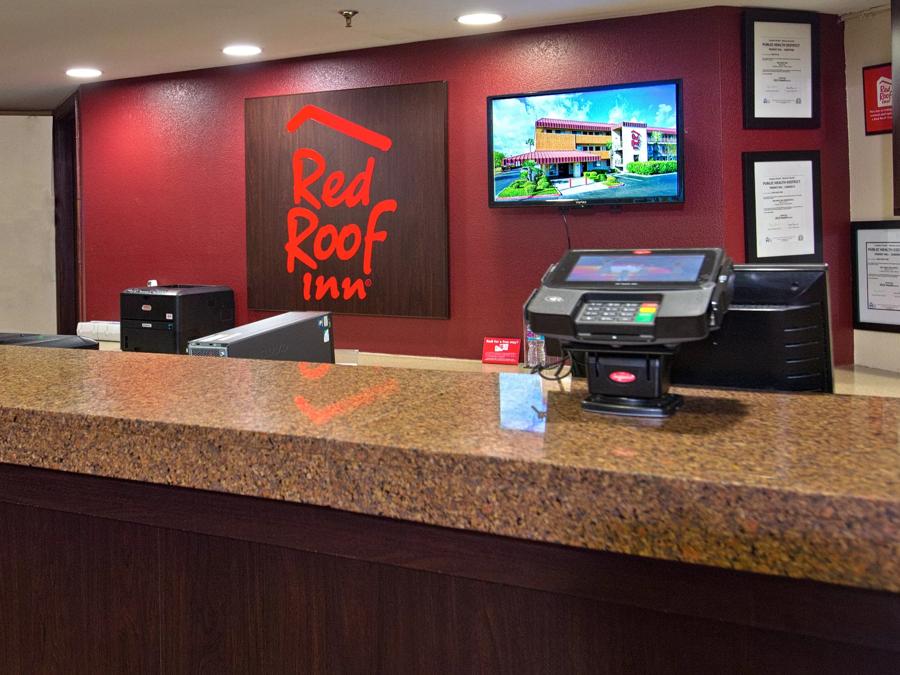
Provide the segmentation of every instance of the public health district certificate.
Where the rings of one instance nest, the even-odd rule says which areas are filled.
[[[807,23],[785,23],[756,21],[754,27],[754,116],[758,118],[811,118],[812,114],[811,25]]]
[[[770,162],[763,161],[754,163],[757,258],[811,255],[815,253],[813,175],[813,163],[809,161],[786,161]]]
[[[900,226],[896,229],[861,229],[856,231],[857,241],[858,298],[859,322],[895,325],[900,325]]]
[[[866,304],[869,309],[883,310],[900,312],[900,242],[866,242],[866,267],[867,293]]]

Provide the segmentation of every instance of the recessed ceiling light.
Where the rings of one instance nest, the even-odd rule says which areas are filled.
[[[102,71],[96,68],[84,67],[74,67],[66,70],[66,75],[75,78],[94,78],[102,76]]]
[[[255,45],[244,44],[228,45],[222,50],[224,54],[231,56],[240,56],[238,57],[254,56],[260,54],[262,50],[261,48]]]
[[[460,16],[456,20],[460,23],[466,25],[473,25],[477,26],[494,24],[502,21],[504,17],[502,15],[494,13],[473,13]]]

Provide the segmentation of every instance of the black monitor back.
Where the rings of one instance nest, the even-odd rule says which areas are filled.
[[[51,335],[27,333],[0,333],[0,345],[8,345],[42,347],[98,350],[100,345],[97,341],[73,335]]]
[[[774,265],[748,264],[735,266],[734,296],[721,328],[704,340],[682,344],[673,364],[671,380],[674,384],[785,391],[810,391],[833,392],[833,384],[827,278],[827,265]]]

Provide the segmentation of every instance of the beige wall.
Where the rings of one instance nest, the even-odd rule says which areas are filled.
[[[52,119],[47,116],[0,116],[0,332],[23,332],[56,333],[54,214],[52,179]]]
[[[612,135],[589,135],[575,134],[575,144],[602,145],[612,142]]]
[[[850,186],[851,220],[856,221],[892,219],[892,193],[891,134],[865,136],[864,129],[862,87],[862,67],[891,61],[890,12],[886,10],[874,14],[849,17],[845,23],[845,46],[850,164]],[[900,334],[869,331],[854,331],[855,363],[860,365],[900,372]],[[895,105],[899,95],[895,92]]]
[[[575,149],[575,134],[558,134],[550,133],[543,129],[536,129],[535,140],[535,150],[568,150],[570,151]]]

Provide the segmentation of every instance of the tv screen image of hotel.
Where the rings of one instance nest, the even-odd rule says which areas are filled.
[[[579,205],[672,202],[683,202],[683,129],[680,79],[489,97],[487,102],[488,124],[490,206]]]

